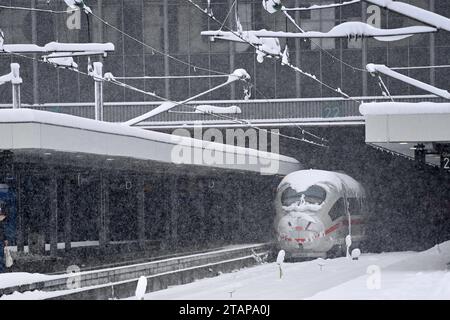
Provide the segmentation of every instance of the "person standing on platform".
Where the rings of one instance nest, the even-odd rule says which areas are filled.
[[[5,271],[5,259],[4,250],[8,245],[8,241],[6,237],[6,229],[7,209],[6,202],[0,200],[0,273],[6,272]]]

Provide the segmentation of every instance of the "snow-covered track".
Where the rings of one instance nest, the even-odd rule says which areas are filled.
[[[252,245],[245,245],[208,252],[181,256],[143,263],[130,265],[63,275],[54,276],[51,280],[38,282],[12,287],[0,289],[0,295],[37,290],[56,293],[50,299],[112,299],[129,297],[134,295],[138,279],[142,276],[146,276],[148,283],[147,292],[155,291],[167,288],[169,286],[188,283],[203,278],[215,276],[221,273],[228,272],[256,264],[264,256],[268,254],[270,244],[256,244]]]

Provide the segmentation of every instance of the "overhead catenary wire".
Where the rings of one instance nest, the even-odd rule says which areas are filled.
[[[394,102],[394,100],[390,93],[381,76],[379,74],[378,76],[379,84],[383,92],[384,92],[388,95],[392,102]]]
[[[116,79],[123,80],[149,80],[170,79],[185,79],[206,78],[225,78],[229,76],[230,75],[227,74],[223,75],[196,75],[176,76],[125,76],[121,77],[117,76],[113,77]]]
[[[206,71],[212,73],[225,75],[226,73],[205,68],[196,66],[182,60],[160,51],[153,47],[128,34],[120,29],[114,26],[94,13],[90,12],[91,15],[98,20],[109,27],[117,31],[123,35],[137,42],[146,47],[159,54],[164,55],[176,61],[186,65],[195,70],[193,71],[199,70]],[[343,92],[338,87],[337,89],[330,86],[321,81],[314,76],[296,67],[289,63],[288,66],[292,68],[296,71],[308,77],[330,89],[340,94],[348,99],[352,99],[351,97]],[[39,9],[33,8],[22,7],[4,6],[0,6],[7,9],[25,10],[32,11],[41,11],[49,13],[67,13],[67,11],[60,11]],[[215,21],[220,24],[222,24],[219,20],[215,18],[212,12],[207,13],[191,0],[187,0],[202,12],[206,14]],[[229,30],[249,44],[255,48],[259,50],[256,46],[244,39],[239,35],[229,28],[224,26]],[[75,11],[80,9],[76,9],[72,9]],[[360,101],[354,100],[358,102]]]
[[[15,10],[26,11],[40,12],[44,13],[57,14],[65,14],[77,11],[81,10],[78,8],[70,8],[66,10],[63,11],[59,10],[43,9],[26,7],[12,6],[0,5],[0,8],[3,9]]]
[[[218,118],[247,126],[253,128],[258,131],[264,132],[268,134],[275,135],[288,139],[302,142],[317,146],[322,147],[328,148],[328,146],[322,143],[315,142],[308,139],[291,136],[277,132],[273,132],[263,128],[261,128],[253,124],[249,121],[231,117],[224,115],[207,112],[200,110],[201,113]],[[113,79],[103,79],[106,81],[115,85],[147,95],[148,95],[166,102],[173,102],[171,100],[161,96],[153,92],[146,91],[124,83]],[[91,78],[94,77],[90,74],[71,67],[60,66],[44,60],[16,53],[5,52],[14,56],[20,57],[39,62],[40,63],[55,66],[55,67],[71,71]],[[191,106],[186,104],[182,104],[175,102],[174,103],[178,106],[183,105],[186,107],[196,110],[198,110],[195,106]],[[321,141],[326,141],[326,140],[321,138]]]
[[[254,125],[249,122],[250,121],[202,111],[202,113],[215,117],[224,119],[251,127],[259,131],[280,136],[286,138],[303,142],[322,147],[329,147],[325,145],[303,138],[299,138],[279,133],[280,132],[272,132]],[[89,12],[92,16],[113,29],[146,47],[149,48],[158,53],[169,57],[192,68],[222,75],[228,76],[229,74],[195,66],[179,59],[162,52],[128,34],[116,27],[110,24],[106,21],[92,12]],[[166,101],[173,101],[158,95],[153,92],[149,92],[115,80],[108,80],[115,85],[119,86]],[[93,77],[89,73],[83,72],[77,69],[69,67],[57,65],[50,62],[20,54],[8,52],[9,54],[37,61],[41,63],[49,64],[59,68],[69,70],[86,76]],[[8,9],[35,11],[58,14],[67,13],[68,11],[59,11],[22,7],[0,6],[1,7]],[[185,105],[187,107],[197,110],[194,106]],[[76,11],[80,9],[71,9],[70,11]],[[216,22],[220,23],[217,19],[213,18]],[[319,138],[323,141],[327,141],[325,139]],[[210,12],[209,16],[213,16]]]
[[[216,74],[223,74],[221,75],[227,74],[223,72],[210,69],[197,66],[190,63],[182,60],[171,55],[161,51],[155,48],[132,36],[118,28],[112,25],[108,22],[99,16],[92,12],[89,14],[93,16],[93,17],[101,22],[107,26],[113,29],[132,40],[135,41],[140,44],[147,48],[152,50],[152,52],[155,52],[164,56],[166,56],[174,61],[178,62],[187,66],[195,71],[199,70],[208,72]]]
[[[232,117],[221,114],[218,114],[197,109],[196,107],[191,105],[174,102],[175,104],[175,106],[184,106],[204,114],[218,118],[223,120],[227,120],[239,124],[241,124],[254,129],[258,131],[280,136],[289,139],[303,142],[322,147],[329,147],[322,143],[315,142],[311,140],[304,138],[300,138],[287,135],[283,134],[279,132],[274,132],[257,126],[251,123],[250,121]],[[139,92],[153,96],[168,102],[173,102],[173,101],[158,95],[154,93],[147,92],[116,80],[110,79],[111,82],[117,85]],[[316,137],[322,142],[326,142],[327,140],[316,136],[308,132],[309,135]]]
[[[237,5],[237,0],[234,0],[234,1],[229,10],[219,30],[223,30],[222,29],[228,18],[231,13],[234,6]]]
[[[171,55],[161,51],[150,45],[130,35],[119,28],[111,24],[107,21],[97,15],[93,12],[89,12],[89,14],[102,23],[134,41],[135,41],[147,48],[161,55],[166,56],[171,59],[179,63],[183,64],[187,66],[195,71],[199,70],[215,74],[227,74],[224,72],[214,70],[207,68],[197,66],[190,63],[182,60]],[[27,11],[42,12],[53,14],[62,14],[70,12],[79,11],[79,8],[69,9],[65,11],[61,11],[48,9],[41,9],[25,7],[10,6],[0,5],[0,8],[14,10],[23,10]]]
[[[317,78],[316,76],[302,70],[298,67],[290,63],[285,63],[285,65],[289,67],[295,71],[300,73],[317,82],[331,90],[337,93],[350,100],[360,103],[361,102],[351,97],[339,88],[335,88],[325,83]],[[242,35],[228,27],[225,26],[225,28],[240,39],[248,44],[257,50],[269,56],[275,56],[282,59],[282,54],[274,55],[263,50],[264,49],[252,43],[246,39]],[[185,0],[190,3],[201,12],[205,14],[218,23],[221,24],[221,23],[212,13],[208,13],[204,10],[197,4],[191,0]]]
[[[283,6],[281,10],[284,11],[307,11],[323,9],[335,8],[344,6],[354,4],[361,2],[361,0],[351,0],[349,1],[345,1],[341,3],[336,3],[321,5],[315,5],[308,7],[293,7],[289,8]]]
[[[311,43],[312,43],[318,47],[321,51],[325,53],[333,59],[340,62],[344,65],[354,70],[354,71],[367,72],[367,70],[360,68],[354,66],[348,63],[337,57],[323,48],[320,44],[311,39],[310,38]],[[283,14],[288,18],[301,33],[305,33],[305,30],[298,25],[295,20],[288,12],[284,11],[283,10]]]

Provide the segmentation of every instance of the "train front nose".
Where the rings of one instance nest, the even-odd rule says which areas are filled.
[[[322,223],[318,219],[301,217],[295,217],[288,215],[283,218],[280,222],[279,229],[279,234],[281,235],[281,239],[290,244],[288,246],[294,246],[299,247],[301,246],[305,249],[314,249],[317,244],[324,233],[324,227]]]

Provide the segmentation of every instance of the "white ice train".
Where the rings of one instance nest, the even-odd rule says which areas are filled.
[[[350,233],[352,241],[352,248],[358,246],[364,238],[365,192],[361,184],[351,177],[343,173],[319,170],[300,170],[287,175],[278,186],[275,202],[276,211],[275,226],[278,248],[286,251],[286,257],[296,258],[317,257],[326,257],[333,252],[340,254],[346,251],[345,239]]]

